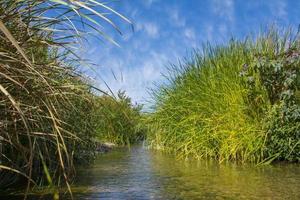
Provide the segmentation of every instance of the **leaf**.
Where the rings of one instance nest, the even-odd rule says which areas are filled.
[[[98,16],[109,23],[110,24],[121,34],[122,34],[119,28],[109,19],[103,15],[99,12],[98,12],[91,8],[87,6],[82,2],[76,1],[74,1],[75,5],[76,3],[77,5],[82,7]]]
[[[105,8],[110,11],[117,15],[127,22],[131,24],[133,23],[129,20],[129,19],[117,12],[111,8],[107,6],[102,3],[99,2],[95,0],[87,0],[94,3]]]
[[[6,27],[2,21],[1,19],[0,22],[0,29],[8,39],[15,47],[23,57],[28,63],[31,67],[32,65],[30,61],[26,55],[23,50],[19,45],[17,41]]]
[[[14,169],[13,168],[2,165],[0,165],[0,169],[2,169],[14,172],[15,173],[19,174],[27,178],[27,179],[35,184],[36,184],[30,177],[18,170]]]

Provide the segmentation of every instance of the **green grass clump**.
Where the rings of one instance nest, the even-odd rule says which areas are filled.
[[[96,97],[96,109],[94,113],[95,116],[96,134],[97,139],[101,142],[110,142],[119,145],[129,145],[138,142],[144,138],[144,132],[142,124],[142,120],[141,111],[142,107],[139,105],[132,105],[131,99],[123,92],[119,91],[116,98],[107,95]]]
[[[275,128],[275,124],[270,121],[270,112],[283,103],[284,99],[278,98],[275,102],[273,98],[274,92],[278,96],[281,91],[274,91],[269,88],[279,87],[275,81],[277,77],[276,64],[269,60],[266,61],[275,73],[270,73],[265,65],[258,63],[263,57],[277,58],[293,49],[296,53],[294,59],[299,61],[299,38],[293,38],[291,32],[282,37],[273,30],[254,41],[248,38],[244,41],[231,40],[228,45],[213,47],[207,44],[201,52],[196,52],[191,60],[177,66],[173,66],[169,68],[168,82],[154,91],[153,96],[156,103],[154,112],[148,119],[151,132],[148,136],[149,144],[155,148],[161,148],[167,151],[172,151],[182,157],[192,156],[198,158],[214,158],[221,162],[227,160],[234,160],[242,162],[264,162],[282,158],[287,159],[288,155],[295,155],[299,146],[299,135],[294,127],[298,127],[300,119],[298,115],[291,120],[287,120],[285,130],[290,132],[289,136],[282,137],[281,145],[272,146],[283,131]],[[289,73],[287,64],[283,64],[281,72]],[[289,149],[283,150],[289,141],[293,141]],[[300,75],[297,70],[293,73],[292,77]],[[284,150],[286,157],[280,156]],[[295,64],[293,70],[300,67]],[[299,159],[299,155],[290,160]],[[294,101],[293,106],[300,105]],[[297,83],[292,79],[293,85]],[[284,88],[284,83],[280,82]]]

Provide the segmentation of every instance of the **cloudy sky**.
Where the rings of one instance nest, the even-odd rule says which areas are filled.
[[[85,72],[95,79],[95,84],[99,87],[107,90],[103,81],[104,80],[113,91],[122,90],[126,90],[127,94],[136,102],[146,104],[149,99],[148,88],[152,87],[154,83],[161,83],[165,80],[161,74],[166,72],[166,66],[170,63],[176,64],[181,59],[188,56],[194,48],[201,48],[202,44],[208,41],[214,44],[224,44],[232,37],[239,38],[243,38],[248,34],[257,34],[259,30],[271,24],[276,24],[281,27],[291,26],[296,30],[300,22],[300,0],[229,0],[122,0],[112,2],[109,5],[130,19],[134,25],[134,32],[129,25],[119,19],[115,19],[117,24],[122,28],[123,36],[119,35],[112,29],[106,29],[111,36],[119,43],[121,48],[107,42],[101,42],[94,40],[90,40],[83,52],[85,58],[89,59],[94,63],[98,65],[94,72]]]

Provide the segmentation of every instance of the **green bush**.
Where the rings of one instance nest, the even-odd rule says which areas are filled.
[[[266,121],[266,127],[267,135],[265,149],[264,149],[266,156],[276,160],[298,162],[300,161],[300,110],[299,105],[288,106],[284,104],[278,104],[274,105],[270,111],[270,115]]]
[[[252,71],[247,76],[249,86],[253,95],[253,84],[250,80],[256,79],[268,94],[268,98],[271,103],[270,110],[269,108],[265,122],[265,127],[267,134],[265,152],[267,157],[274,157],[272,159],[292,161],[299,161],[300,157],[300,134],[299,130],[300,124],[299,90],[300,86],[300,47],[298,37],[294,40],[288,42],[289,47],[278,49],[277,50],[268,54],[259,54],[246,71]],[[257,94],[253,97],[257,99]]]

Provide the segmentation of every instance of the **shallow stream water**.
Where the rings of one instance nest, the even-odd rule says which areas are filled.
[[[116,149],[106,154],[100,155],[93,165],[79,170],[76,182],[74,188],[74,195],[75,199],[83,200],[88,199],[135,199],[139,200],[154,199],[160,199],[164,200],[173,199],[278,199],[300,199],[300,164],[278,164],[267,166],[256,167],[252,165],[222,164],[218,164],[214,162],[192,160],[186,161],[177,159],[172,155],[166,154],[156,151],[147,150],[141,146],[137,146],[130,149]],[[28,199],[37,199],[37,196],[32,196]],[[40,199],[52,199],[45,196]],[[59,199],[67,199],[67,197],[63,197]]]
[[[82,187],[87,189],[87,193],[77,194],[77,199],[184,199],[300,199],[300,165],[294,164],[281,164],[260,167],[231,164],[219,164],[212,162],[191,160],[187,161],[177,159],[173,156],[156,151],[147,150],[141,146],[137,146],[130,149],[118,149],[99,157],[94,164],[90,168],[80,170],[78,178],[77,186]]]

